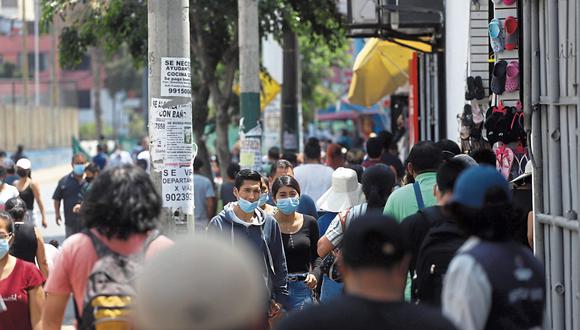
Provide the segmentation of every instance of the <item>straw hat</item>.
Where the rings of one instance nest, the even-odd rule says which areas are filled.
[[[365,198],[362,190],[362,186],[358,181],[356,172],[351,169],[340,167],[333,171],[331,187],[318,199],[317,204],[318,209],[333,212],[341,212],[348,208],[365,202]]]

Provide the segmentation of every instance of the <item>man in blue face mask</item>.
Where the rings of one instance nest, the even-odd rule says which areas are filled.
[[[220,233],[229,237],[232,243],[243,240],[248,241],[255,247],[259,257],[263,259],[264,268],[262,273],[270,294],[271,304],[268,312],[271,317],[275,317],[286,301],[288,296],[287,283],[287,265],[279,226],[273,217],[259,208],[262,184],[261,176],[258,172],[244,169],[237,174],[234,186],[234,194],[237,198],[237,202],[227,204],[221,212],[210,221],[207,231]]]
[[[53,197],[56,219],[56,223],[60,226],[62,220],[60,211],[61,207],[61,201],[63,201],[64,206],[65,236],[68,237],[81,231],[81,227],[80,218],[78,213],[73,212],[74,206],[80,203],[82,194],[81,193],[84,183],[84,174],[87,163],[85,156],[82,154],[75,154],[72,159],[71,165],[72,167],[72,172],[62,178],[59,182],[54,192]]]

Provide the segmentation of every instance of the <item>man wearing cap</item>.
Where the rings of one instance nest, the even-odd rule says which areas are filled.
[[[81,223],[79,215],[73,211],[74,207],[82,201],[81,193],[84,183],[84,173],[87,162],[85,156],[81,154],[74,154],[71,165],[73,169],[71,173],[60,179],[54,192],[53,197],[56,221],[56,224],[60,226],[62,220],[60,211],[61,207],[61,201],[65,202],[64,203],[65,231],[65,236],[68,237],[81,231]]]
[[[436,171],[442,160],[442,150],[430,141],[423,141],[413,146],[408,158],[407,170],[414,178],[415,182],[412,184],[408,184],[394,191],[390,196],[385,206],[384,211],[385,214],[393,216],[396,220],[400,221],[409,216],[424,208],[436,205],[436,200],[433,194],[433,190],[436,183]]]
[[[509,226],[513,211],[512,195],[507,180],[492,167],[483,166],[471,168],[460,175],[455,185],[451,205],[451,210],[458,222],[470,237],[460,249],[450,264],[445,277],[442,295],[443,311],[454,323],[458,328],[468,330],[495,329],[542,329],[545,298],[545,282],[543,265],[535,257],[529,249],[517,242],[513,241]]]
[[[393,218],[374,213],[365,215],[353,222],[344,236],[342,255],[343,260],[342,271],[346,294],[327,304],[322,304],[290,316],[280,324],[279,330],[307,329],[318,330],[355,329],[359,330],[384,329],[454,329],[453,325],[436,311],[420,306],[407,304],[403,300],[403,293],[409,261],[411,256],[401,227]]]

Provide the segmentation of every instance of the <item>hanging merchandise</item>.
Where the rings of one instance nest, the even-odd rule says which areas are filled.
[[[493,150],[496,156],[496,167],[499,172],[503,175],[506,180],[508,180],[510,175],[511,170],[514,160],[514,155],[513,151],[509,148],[502,142],[496,142],[493,147]]]
[[[529,156],[527,148],[524,147],[522,143],[518,143],[512,150],[514,155],[514,161],[512,165],[511,172],[511,179],[516,178],[521,175],[524,174],[526,165],[529,160]]]
[[[494,106],[488,109],[484,126],[486,130],[486,137],[489,143],[493,145],[499,141],[506,143],[508,142],[508,130],[510,123],[507,114],[507,109],[504,107],[502,101],[498,106]]]
[[[467,90],[465,94],[465,99],[469,101],[475,99],[475,81],[473,77],[472,76],[468,76],[467,79],[466,84]]]
[[[485,91],[483,85],[483,81],[481,77],[482,76],[476,76],[474,79],[475,88],[474,93],[475,91],[475,99],[480,100],[484,99],[485,97]]]
[[[481,124],[484,120],[483,112],[481,108],[481,105],[477,103],[475,103],[472,107],[473,121],[475,125],[477,125]]]
[[[519,90],[520,84],[520,77],[519,62],[514,60],[514,61],[509,62],[509,63],[506,68],[506,74],[505,91],[508,92],[514,92],[518,90]]]
[[[494,52],[494,53],[498,53],[504,51],[504,41],[505,43],[502,27],[498,19],[495,18],[491,20],[488,26],[489,35],[490,39],[491,46]]]
[[[512,50],[518,48],[519,38],[519,24],[517,18],[513,17],[514,16],[510,16],[505,19],[505,29],[504,29],[506,37],[505,38],[505,50]]]
[[[493,94],[499,95],[503,94],[505,90],[506,78],[506,74],[508,62],[501,60],[496,63],[494,67],[492,76],[490,89]]]

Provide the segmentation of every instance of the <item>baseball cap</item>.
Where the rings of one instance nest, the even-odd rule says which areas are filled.
[[[230,242],[215,236],[200,237],[196,236],[187,238],[160,252],[146,263],[137,281],[136,319],[140,329],[192,329],[207,330],[242,329],[265,318],[267,309],[267,297],[266,286],[260,272],[262,268],[256,258],[254,250],[241,240],[237,241],[234,247]],[[232,303],[233,298],[243,299],[243,303]]]
[[[27,170],[31,168],[31,164],[30,160],[29,160],[25,158],[21,158],[16,162],[16,166],[21,168]]]
[[[380,267],[385,268],[389,268],[398,262],[409,252],[408,247],[402,227],[394,218],[378,213],[370,212],[356,219],[349,227],[344,236],[342,254],[345,265],[352,268]]]
[[[501,188],[506,194],[506,198],[510,201],[512,196],[508,182],[494,167],[488,166],[476,166],[468,169],[460,175],[455,184],[453,193],[452,202],[476,209],[480,209],[484,207],[486,193],[493,188]]]

